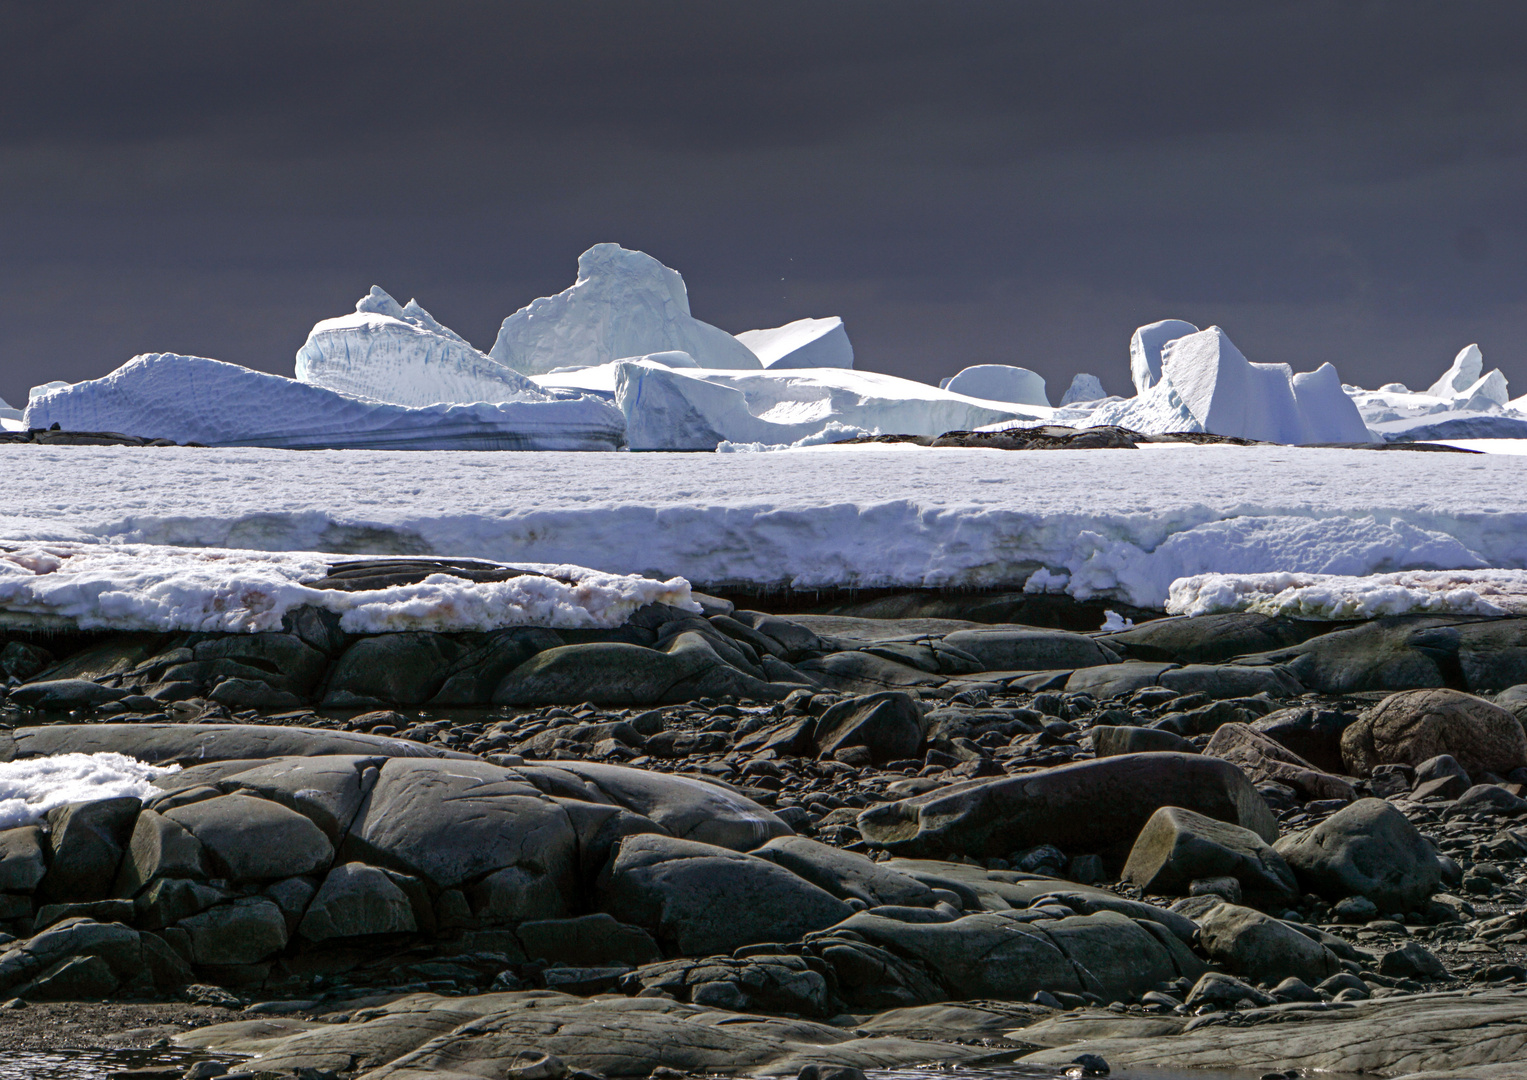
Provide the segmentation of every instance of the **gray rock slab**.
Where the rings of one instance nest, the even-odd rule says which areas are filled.
[[[1297,884],[1292,870],[1270,845],[1253,831],[1177,807],[1163,807],[1153,814],[1137,838],[1121,875],[1123,880],[1139,886],[1150,894],[1185,895],[1194,879],[1228,876],[1236,879],[1247,893],[1258,893],[1287,902],[1297,896]]]
[[[863,855],[822,844],[806,837],[791,836],[773,839],[752,853],[775,862],[840,899],[858,899],[871,906],[892,905],[931,908],[938,902],[931,888],[916,879],[886,867]]]
[[[1118,662],[1118,657],[1089,636],[1060,630],[991,628],[963,630],[944,635],[945,643],[975,657],[989,670],[1043,670],[1091,667]]]
[[[308,941],[318,942],[336,938],[349,938],[380,934],[411,933],[418,929],[409,897],[383,870],[360,863],[346,863],[331,870],[309,904],[298,928],[299,934]]]
[[[264,897],[242,897],[228,903],[215,906],[181,920],[175,925],[190,936],[193,963],[200,965],[243,965],[263,960],[284,948],[288,940],[286,917],[274,902]]]
[[[273,880],[327,869],[334,857],[334,846],[311,819],[273,801],[234,793],[167,810],[164,816],[194,835],[223,876],[240,881]]]
[[[310,818],[336,846],[352,822],[368,789],[362,777],[375,778],[375,771],[388,759],[378,756],[335,755],[331,756],[282,758],[222,777],[215,785],[226,791],[243,790],[280,803]]]
[[[1107,699],[1145,687],[1157,685],[1162,675],[1178,666],[1170,663],[1137,661],[1127,661],[1122,663],[1085,668],[1074,671],[1065,682],[1065,689],[1071,692],[1087,692],[1100,699]]]
[[[231,759],[267,759],[275,757],[341,754],[415,758],[469,758],[473,757],[405,740],[348,732],[269,725],[144,723],[130,724],[47,725],[0,732],[0,762],[75,752],[88,753],[117,752],[152,763],[189,765]]]
[[[44,853],[45,835],[38,826],[24,826],[0,831],[0,892],[31,893],[42,880],[47,868]]]

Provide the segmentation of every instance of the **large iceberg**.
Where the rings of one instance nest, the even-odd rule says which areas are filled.
[[[56,423],[65,430],[110,431],[214,446],[304,449],[342,449],[613,450],[624,446],[624,420],[615,406],[595,398],[529,388],[536,397],[498,403],[444,404],[410,407],[341,394],[330,389],[205,358],[163,353],[140,355],[103,378],[65,386],[33,398],[23,419],[30,427],[46,428]]]
[[[404,307],[382,289],[373,285],[368,295],[358,300],[353,314],[321,321],[313,329],[296,357],[296,380],[351,396],[408,407],[447,403],[543,401],[547,395],[521,375],[486,356],[433,317],[413,300]]]
[[[1182,320],[1168,319],[1137,328],[1131,338],[1130,347],[1131,376],[1138,394],[1142,395],[1162,378],[1162,349],[1168,342],[1198,332],[1199,328],[1193,324]]]
[[[10,420],[19,421],[23,415],[22,411],[11,406],[2,398],[0,398],[0,420]]]
[[[1344,387],[1368,426],[1387,441],[1410,441],[1471,438],[1527,438],[1527,398],[1510,400],[1507,380],[1499,368],[1484,373],[1482,352],[1477,344],[1470,344],[1459,352],[1446,372],[1423,393],[1411,392],[1403,384],[1391,383],[1371,392],[1355,386]]]
[[[1334,367],[1326,363],[1313,372],[1294,374],[1288,365],[1250,363],[1219,326],[1160,342],[1167,321],[1138,329],[1131,343],[1132,371],[1138,383],[1148,377],[1154,381],[1134,399],[1105,401],[1088,415],[1093,424],[1115,424],[1148,433],[1191,431],[1288,444],[1369,442],[1372,438],[1358,410],[1344,390]],[[1159,349],[1159,371],[1149,364]]]
[[[1063,407],[1075,404],[1083,404],[1105,400],[1108,396],[1099,378],[1089,373],[1077,373],[1059,403]]]
[[[815,368],[853,368],[854,352],[840,317],[800,319],[776,328],[746,331],[736,335],[737,339],[755,354],[764,367],[786,369]]]
[[[993,364],[981,364],[964,368],[954,376],[941,382],[941,388],[957,394],[987,400],[1049,407],[1045,379],[1035,372],[1022,367]]]
[[[556,296],[539,298],[505,319],[490,354],[493,360],[526,375],[544,374],[558,368],[601,365],[623,358],[674,350],[686,352],[703,368],[756,369],[762,365],[748,347],[730,334],[691,316],[683,276],[646,254],[606,243],[592,246],[579,257],[577,281]]]
[[[837,369],[754,372],[673,369],[649,362],[628,361],[613,365],[614,397],[626,419],[628,441],[633,450],[711,450],[724,443],[778,447],[830,433],[890,433],[935,436],[951,430],[967,430],[1004,421],[1048,422],[1054,409],[978,399],[885,374]]]

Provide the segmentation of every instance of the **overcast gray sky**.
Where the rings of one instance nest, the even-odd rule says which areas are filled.
[[[1311,368],[1329,359],[1349,382],[1427,384],[1471,340],[1527,394],[1527,6],[1521,3],[811,2],[721,3],[145,3],[0,3],[0,395],[19,405],[34,382],[99,377],[140,351],[192,352],[285,374],[313,322],[348,311],[372,283],[423,306],[484,349],[515,308],[571,284],[579,251],[600,240],[643,249],[685,274],[694,314],[734,332],[808,316],[843,315],[862,367],[932,381],[974,362],[1020,363],[1046,375],[1056,399],[1075,371],[1095,372],[1114,393],[1128,389],[1127,340],[1136,324],[1172,316],[1224,327],[1251,359]]]

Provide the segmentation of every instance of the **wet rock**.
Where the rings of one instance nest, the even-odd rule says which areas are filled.
[[[48,871],[37,889],[41,899],[73,902],[104,898],[109,893],[140,807],[137,798],[124,797],[58,807],[48,813],[50,857]]]
[[[1091,736],[1096,756],[1100,758],[1135,753],[1162,752],[1197,753],[1199,749],[1186,739],[1169,731],[1151,728],[1096,726],[1091,729]]]
[[[1330,950],[1284,923],[1251,909],[1228,904],[1220,904],[1198,919],[1202,946],[1211,958],[1254,980],[1279,979],[1292,975],[1311,984],[1342,970],[1339,959]]]
[[[924,735],[922,711],[917,701],[903,691],[887,692],[848,699],[829,708],[818,720],[812,735],[812,741],[819,756],[830,757],[843,749],[863,747],[867,752],[869,761],[877,764],[913,758],[921,754]]]
[[[1051,843],[1068,852],[1091,853],[1132,842],[1151,815],[1163,805],[1180,806],[1246,827],[1269,841],[1277,837],[1277,823],[1243,773],[1228,762],[1191,755],[1148,753],[1098,759],[998,780],[958,784],[901,801],[874,807],[858,815],[859,828],[866,839],[900,854],[939,856],[954,851],[980,858],[999,857],[1036,843]]]
[[[1244,724],[1231,723],[1220,726],[1204,749],[1205,755],[1229,761],[1236,765],[1255,783],[1280,783],[1292,787],[1307,800],[1334,799],[1350,802],[1355,796],[1354,789],[1347,781],[1323,772],[1285,747]]]
[[[626,838],[596,886],[599,907],[649,930],[666,949],[677,956],[707,956],[766,941],[789,941],[847,918],[853,909],[823,890],[770,861],[704,844],[665,836],[641,835]]]
[[[1351,773],[1366,778],[1375,765],[1385,763],[1419,764],[1439,755],[1451,755],[1471,777],[1488,771],[1503,775],[1527,763],[1527,734],[1513,714],[1484,699],[1450,689],[1408,691],[1393,694],[1362,715],[1342,736],[1343,757]]]
[[[1149,893],[1179,895],[1189,890],[1196,880],[1228,877],[1239,883],[1240,888],[1267,901],[1288,901],[1298,895],[1294,875],[1280,855],[1255,832],[1176,807],[1163,807],[1153,814],[1137,838],[1123,870],[1122,879],[1140,886]]]
[[[1440,886],[1441,869],[1433,850],[1405,815],[1383,800],[1369,798],[1357,801],[1307,831],[1282,839],[1274,846],[1294,871],[1302,887],[1333,901],[1356,895],[1366,897],[1385,911],[1408,912],[1425,903]]]
[[[165,811],[164,816],[190,833],[199,841],[221,876],[237,881],[272,880],[326,869],[334,858],[334,849],[327,836],[307,817],[269,800],[236,794],[204,800]]]

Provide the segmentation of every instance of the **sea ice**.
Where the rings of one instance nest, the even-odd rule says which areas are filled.
[[[993,364],[968,366],[940,384],[941,389],[968,397],[986,400],[1049,407],[1045,380],[1035,372],[1022,367]]]
[[[321,321],[313,328],[296,358],[296,381],[350,396],[412,408],[436,404],[549,400],[549,396],[522,375],[489,358],[436,320],[413,300],[403,307],[381,288],[373,286],[369,294],[358,301],[353,314]]]
[[[854,352],[840,317],[825,318],[805,318],[771,329],[745,331],[736,335],[737,339],[754,353],[766,368],[790,369],[827,367],[836,368],[853,368]]]
[[[1263,446],[1164,446],[1153,449],[1019,452],[872,444],[815,447],[767,454],[486,454],[167,448],[0,446],[0,536],[10,547],[43,540],[188,547],[477,556],[517,565],[566,563],[666,580],[679,575],[702,589],[937,588],[1016,590],[1043,579],[1046,589],[1159,608],[1175,579],[1200,574],[1285,572],[1356,575],[1414,569],[1527,568],[1527,457]],[[104,566],[101,591],[126,571]]]
[[[555,296],[537,299],[504,320],[491,354],[492,360],[529,376],[565,367],[602,365],[618,359],[672,350],[687,352],[702,368],[758,369],[761,365],[757,357],[734,336],[691,316],[683,276],[646,254],[605,243],[592,246],[579,257],[575,284]]]
[[[1198,326],[1182,320],[1168,319],[1140,327],[1133,333],[1130,344],[1131,376],[1138,394],[1142,395],[1162,378],[1162,349],[1170,341],[1198,332]]]
[[[1109,397],[1097,376],[1086,373],[1077,373],[1060,401],[1060,407],[1075,404],[1097,402]]]
[[[344,395],[325,388],[205,358],[165,354],[148,354],[136,357],[104,378],[62,387],[33,398],[25,414],[25,424],[43,429],[57,423],[67,431],[108,431],[215,446],[260,446],[292,449],[345,448],[351,449],[612,450],[624,446],[624,420],[612,404],[592,398],[531,389],[532,399],[497,403],[439,404],[413,408]]]
[[[526,625],[571,628],[612,628],[622,625],[636,608],[653,602],[695,611],[688,582],[678,577],[662,580],[597,571],[578,566],[516,563],[520,568],[536,572],[500,582],[474,582],[442,572],[419,583],[363,592],[311,588],[303,583],[324,578],[330,565],[344,557],[310,552],[271,552],[150,545],[53,541],[15,544],[0,548],[0,610],[63,617],[86,629],[253,633],[281,629],[283,618],[296,607],[313,606],[339,614],[341,628],[354,634],[405,631],[464,632]]]
[[[1287,572],[1250,574],[1200,574],[1179,579],[1171,584],[1166,610],[1174,614],[1193,615],[1240,611],[1315,620],[1355,620],[1410,614],[1484,615],[1527,615],[1527,571],[1484,569],[1478,570],[1410,571],[1359,576]]]
[[[647,362],[621,362],[614,365],[615,399],[625,416],[628,442],[633,450],[712,450],[722,443],[780,446],[796,444],[834,424],[859,431],[935,436],[951,430],[965,430],[1006,420],[1046,421],[1053,411],[1047,407],[1016,407],[1003,402],[980,400],[885,374],[839,369],[808,369],[747,372],[704,370],[675,370]]]
[[[152,785],[154,780],[180,770],[179,765],[161,766],[151,765],[117,753],[69,753],[0,763],[0,831],[41,823],[52,809],[68,805],[124,797],[144,799],[163,793]]]

